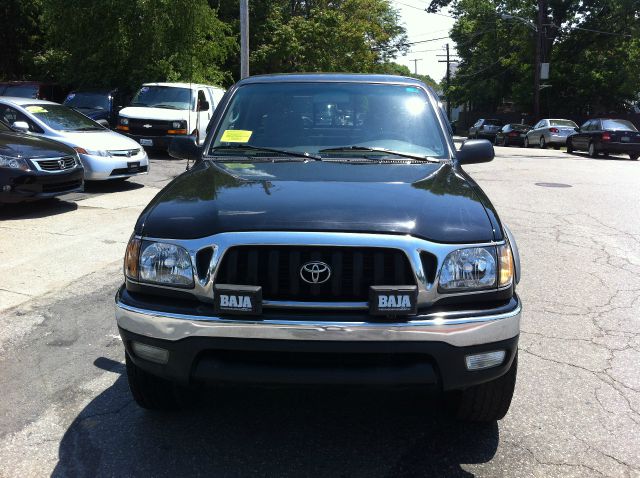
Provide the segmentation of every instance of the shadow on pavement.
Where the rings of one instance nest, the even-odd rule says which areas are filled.
[[[77,209],[78,205],[74,202],[53,198],[35,201],[10,204],[4,204],[0,205],[0,220],[15,219],[36,219],[66,213]]]
[[[262,389],[243,387],[218,388],[204,392],[200,404],[190,410],[173,413],[159,413],[142,410],[131,400],[125,374],[121,375],[112,386],[99,395],[79,414],[65,433],[59,448],[59,461],[52,477],[135,476],[429,476],[474,476],[461,468],[461,464],[485,463],[495,455],[499,439],[498,425],[472,425],[459,423],[444,417],[441,400],[417,391],[363,390],[336,388],[294,388]],[[124,374],[124,365],[105,359],[97,359],[96,366],[117,373]]]
[[[84,191],[85,194],[101,194],[119,192],[128,191],[142,188],[145,185],[135,182],[135,177],[128,180],[118,180],[96,181],[86,181]]]
[[[580,152],[566,153],[576,159],[602,160],[607,161],[637,161],[633,160],[627,156],[613,156],[615,155],[604,156],[600,155],[596,157],[590,157],[587,153]]]

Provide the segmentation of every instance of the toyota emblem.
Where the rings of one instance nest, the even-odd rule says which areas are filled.
[[[331,269],[326,263],[318,261],[311,261],[302,265],[300,269],[300,277],[306,282],[310,284],[321,284],[326,282],[331,277]]]

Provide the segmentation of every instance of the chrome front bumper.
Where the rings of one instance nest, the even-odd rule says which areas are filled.
[[[85,169],[85,180],[105,180],[136,176],[144,174],[148,174],[149,168],[149,161],[148,156],[144,153],[130,158],[112,157],[105,157],[82,154],[79,155],[82,163]],[[116,169],[123,169],[127,168],[129,162],[139,162],[141,167],[146,166],[148,171],[142,172],[137,172],[114,175],[111,173]]]
[[[381,323],[375,322],[345,322],[310,320],[288,320],[285,315],[280,319],[269,318],[264,320],[230,319],[215,316],[191,315],[155,311],[136,307],[123,303],[119,292],[116,298],[116,317],[118,326],[126,331],[156,339],[175,341],[190,337],[205,337],[307,341],[404,341],[441,342],[458,347],[484,344],[513,338],[519,334],[522,309],[520,302],[516,295],[514,308],[506,312],[492,313],[488,311],[481,314],[469,312],[468,317],[461,311],[422,315],[415,319],[404,322]]]

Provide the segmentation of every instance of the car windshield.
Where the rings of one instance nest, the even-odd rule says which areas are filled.
[[[387,150],[423,158],[446,158],[448,151],[441,126],[424,90],[415,86],[363,83],[300,83],[246,84],[237,90],[225,112],[211,147],[210,154],[230,154],[257,155],[258,150],[242,149],[242,145],[294,151],[324,157],[346,156],[360,158],[384,155]]]
[[[25,105],[24,109],[44,123],[49,127],[55,130],[68,131],[79,131],[100,130],[105,129],[97,123],[82,114],[75,111],[63,105],[53,104],[45,104]]]
[[[638,131],[634,125],[630,122],[626,120],[609,119],[607,120],[603,120],[603,130],[626,131]]]
[[[550,126],[558,126],[574,128],[577,127],[577,124],[570,120],[550,120]]]
[[[131,102],[131,106],[137,106],[154,107],[170,109],[188,110],[194,108],[196,95],[189,88],[185,88],[161,86],[143,86],[136,94]]]
[[[21,97],[26,98],[30,98],[37,99],[38,89],[39,89],[37,85],[10,85],[4,90],[3,95],[6,96]]]
[[[109,95],[106,93],[78,92],[73,92],[68,95],[63,104],[70,107],[80,109],[80,110],[87,109],[107,110],[110,108],[109,103]]]

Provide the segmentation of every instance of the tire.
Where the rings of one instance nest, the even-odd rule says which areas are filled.
[[[588,156],[594,158],[598,156],[598,154],[595,148],[595,144],[593,142],[589,142],[588,149]]]
[[[163,379],[150,374],[140,368],[133,363],[128,354],[125,354],[127,377],[130,390],[135,402],[141,407],[150,410],[154,410],[171,411],[183,408],[185,400],[181,397],[183,390],[168,380]]]
[[[508,147],[509,146],[509,142],[508,137],[505,136],[503,139],[503,145],[504,147]]]
[[[492,422],[502,419],[508,411],[511,403],[515,387],[517,372],[517,351],[509,371],[504,375],[492,381],[471,387],[461,392],[458,398],[455,411],[456,417],[458,420],[477,422]]]
[[[546,140],[545,142],[544,136],[541,136],[539,140],[539,145],[540,149],[546,149],[547,145],[546,144]]]
[[[569,138],[566,143],[566,150],[568,154],[572,154],[574,150],[573,147],[572,142]]]
[[[530,145],[529,144],[528,136],[525,136],[523,143],[523,147],[525,148],[529,148]]]
[[[640,153],[629,153],[629,156],[631,160],[638,160],[640,157]]]

